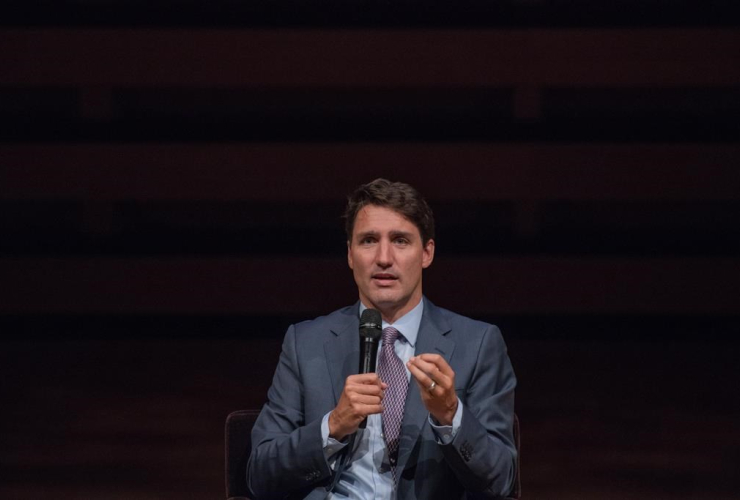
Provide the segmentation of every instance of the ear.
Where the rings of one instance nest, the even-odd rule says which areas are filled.
[[[432,263],[434,257],[435,247],[435,243],[433,239],[429,239],[425,245],[423,249],[422,262],[422,268],[425,269],[429,267]]]
[[[347,254],[348,264],[350,269],[353,269],[353,259],[351,251],[351,243],[348,239],[347,244]]]

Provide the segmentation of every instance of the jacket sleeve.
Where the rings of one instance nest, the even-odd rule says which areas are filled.
[[[268,401],[264,406],[252,430],[252,448],[247,467],[247,484],[255,500],[284,498],[300,490],[310,491],[332,474],[324,455],[321,434],[321,419],[307,423],[304,417],[303,382],[296,354],[296,342],[295,327],[291,326],[286,333],[279,360],[268,395]]]
[[[517,452],[513,434],[515,377],[501,333],[497,327],[490,325],[482,337],[474,369],[461,397],[464,405],[461,425],[450,444],[440,446],[447,462],[468,492],[468,498],[498,498],[508,496],[514,485]]]

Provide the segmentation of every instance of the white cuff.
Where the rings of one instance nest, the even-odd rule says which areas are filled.
[[[429,419],[429,423],[436,437],[439,444],[443,444],[445,445],[451,443],[460,427],[462,419],[463,405],[459,398],[456,412],[453,418],[452,425],[440,425],[430,414],[428,418]]]
[[[323,416],[321,424],[321,430],[322,444],[324,456],[331,468],[333,469],[335,460],[334,456],[345,447],[348,445],[329,436],[329,426],[328,422],[331,412],[329,412]]]

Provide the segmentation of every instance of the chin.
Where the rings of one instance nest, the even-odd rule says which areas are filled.
[[[402,304],[402,300],[397,296],[393,296],[381,295],[372,298],[372,302],[380,309],[396,309]]]

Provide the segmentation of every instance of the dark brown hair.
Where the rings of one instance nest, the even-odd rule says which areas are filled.
[[[393,182],[380,178],[360,186],[349,196],[347,206],[344,214],[347,239],[351,243],[354,225],[357,215],[362,208],[368,205],[373,205],[388,208],[398,213],[413,223],[419,230],[423,244],[434,238],[434,219],[432,211],[428,204],[417,190],[408,184],[400,182]]]

